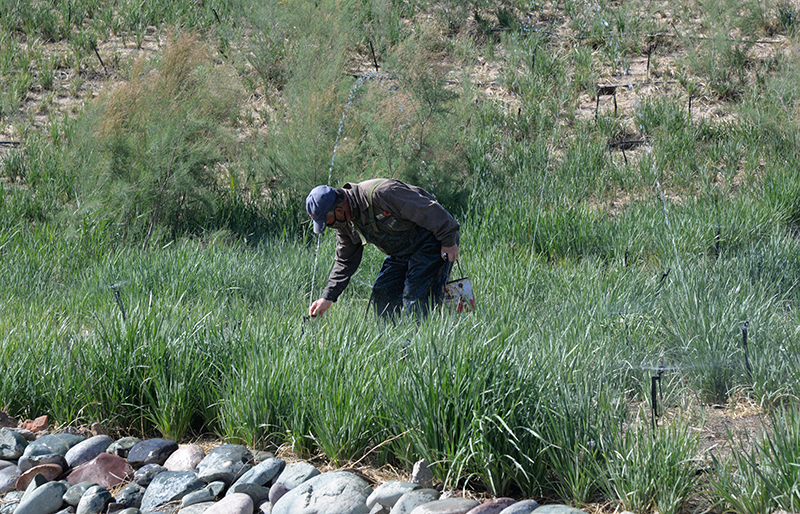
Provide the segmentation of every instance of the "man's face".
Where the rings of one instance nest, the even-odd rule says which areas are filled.
[[[326,223],[327,227],[334,229],[342,229],[346,227],[348,222],[346,214],[343,209],[338,208],[333,211],[327,214]]]

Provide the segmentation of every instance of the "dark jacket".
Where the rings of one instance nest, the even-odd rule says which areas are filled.
[[[434,237],[444,246],[458,245],[459,224],[426,190],[392,179],[373,179],[354,184],[347,183],[343,186],[353,211],[352,222],[345,228],[337,230],[337,241],[335,263],[322,296],[327,300],[336,301],[349,282],[362,260],[364,244],[371,243],[388,255],[400,257],[413,254],[427,238]],[[373,218],[368,215],[371,195]]]

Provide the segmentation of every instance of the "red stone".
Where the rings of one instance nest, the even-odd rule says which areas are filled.
[[[128,464],[126,460],[120,457],[106,453],[102,453],[97,457],[81,465],[73,470],[66,479],[72,485],[84,482],[93,482],[107,489],[109,489],[133,477],[134,471]]]
[[[64,472],[60,465],[51,463],[36,466],[26,471],[21,475],[19,477],[15,485],[17,491],[25,491],[36,474],[42,474],[48,482],[57,479]]]
[[[49,419],[47,415],[42,415],[33,420],[28,419],[22,423],[21,428],[29,430],[32,432],[36,433],[48,428],[49,423]]]

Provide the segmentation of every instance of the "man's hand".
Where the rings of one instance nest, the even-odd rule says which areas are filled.
[[[459,249],[457,244],[453,246],[447,247],[442,246],[440,252],[442,258],[444,259],[446,258],[451,263],[456,261],[458,257],[458,253]]]
[[[324,312],[328,310],[331,306],[332,302],[323,298],[320,298],[311,304],[309,308],[309,314],[311,318],[321,317]]]

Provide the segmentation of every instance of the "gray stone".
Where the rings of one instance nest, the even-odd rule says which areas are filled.
[[[23,455],[25,449],[28,445],[28,442],[18,433],[14,431],[4,429],[0,429],[0,459],[17,460]]]
[[[134,482],[143,487],[147,487],[157,475],[168,470],[157,464],[148,464],[138,469],[134,475]]]
[[[76,514],[100,514],[104,512],[109,504],[114,500],[110,492],[105,488],[96,485],[89,488],[81,498],[76,509]]]
[[[424,504],[438,500],[440,497],[440,493],[434,489],[418,489],[409,492],[400,497],[392,508],[391,510],[391,514],[409,514],[417,507]]]
[[[30,496],[31,496],[36,489],[41,486],[48,482],[44,476],[40,474],[36,474],[29,483],[25,490],[24,489],[23,495],[20,501],[23,502]]]
[[[221,480],[228,486],[232,484],[242,475],[252,468],[253,456],[251,452],[245,447],[241,445],[229,444],[225,444],[215,449],[204,458],[197,466],[198,472],[198,477],[205,482],[211,482]]]
[[[245,494],[235,494],[224,497],[220,502],[215,504],[205,511],[205,514],[252,514],[254,510],[254,504],[251,498]]]
[[[251,483],[237,483],[232,485],[226,494],[226,497],[235,494],[247,494],[252,500],[255,506],[269,499],[269,488]]]
[[[273,505],[272,514],[292,514],[303,509],[307,512],[313,512],[317,514],[368,514],[370,509],[366,505],[366,500],[373,490],[367,482],[354,474],[342,471],[334,471],[315,476],[304,482],[288,492]]]
[[[194,504],[212,501],[216,500],[222,493],[225,489],[225,484],[221,481],[216,481],[210,483],[200,490],[190,493],[183,497],[181,504],[183,508]]]
[[[210,508],[215,505],[216,502],[205,502],[201,503],[197,503],[180,509],[178,514],[203,514]]]
[[[64,441],[64,438],[57,435],[46,435],[28,444],[24,450],[23,455],[29,457],[41,455],[60,455],[63,457],[71,447]]]
[[[539,504],[535,500],[530,499],[517,502],[501,511],[501,514],[530,514],[534,510],[539,509]]]
[[[67,507],[63,509],[58,511],[56,514],[75,514],[76,510],[74,506],[67,506]]]
[[[178,444],[174,441],[156,438],[146,440],[139,443],[129,450],[127,458],[129,465],[136,469],[148,464],[152,464],[163,465],[172,453],[178,449]]]
[[[138,485],[139,484],[132,483],[123,488],[120,492],[116,494],[115,502],[124,508],[138,508],[141,504],[145,490],[145,489]]]
[[[3,467],[0,471],[0,495],[4,494],[15,489],[17,479],[23,472],[15,465],[11,464],[10,466]]]
[[[165,471],[155,476],[155,477],[145,492],[140,509],[142,512],[146,512],[166,503],[174,501],[181,500],[185,495],[203,488],[206,484],[197,478],[196,473],[191,471],[177,472]]]
[[[371,508],[370,513],[371,514],[390,514],[390,508],[383,505],[379,503],[375,503],[373,507]]]
[[[15,465],[14,463],[7,460],[4,460],[0,459],[0,470],[1,470],[7,467],[13,466]]]
[[[274,458],[268,458],[252,468],[239,477],[233,485],[243,484],[247,483],[260,486],[264,486],[274,480],[283,470],[285,466],[285,460]]]
[[[127,458],[130,449],[142,442],[141,439],[134,437],[124,437],[112,443],[106,450],[109,453],[123,458]]]
[[[581,510],[565,505],[556,504],[546,505],[540,507],[536,509],[536,514],[585,514],[585,512]]]
[[[475,500],[463,498],[449,498],[438,500],[417,506],[412,512],[412,514],[465,514],[480,504]]]
[[[273,452],[261,450],[257,450],[253,452],[254,458],[254,463],[260,463],[270,458],[276,458]]]
[[[119,511],[115,514],[141,514],[141,511],[137,508],[130,508]]]
[[[20,503],[14,511],[14,514],[53,514],[62,508],[63,504],[62,498],[67,489],[66,485],[61,482],[48,482],[36,488],[29,493],[27,491]],[[30,484],[33,486],[34,482]]]
[[[111,438],[107,435],[98,435],[82,441],[71,448],[68,451],[64,456],[69,468],[73,468],[78,466],[93,459],[105,451],[112,442]]]
[[[412,473],[411,482],[418,484],[423,488],[433,488],[433,475],[430,469],[429,463],[424,458],[414,464]]]
[[[302,483],[312,478],[320,475],[320,471],[310,464],[305,462],[298,462],[286,465],[282,472],[278,476],[275,480],[275,483],[283,483],[290,491]]]
[[[18,505],[24,493],[17,491],[11,491],[3,497],[3,501],[0,504],[0,514],[12,514]]]
[[[495,498],[479,505],[470,510],[467,514],[498,514],[506,508],[514,504],[515,500],[511,498]]]
[[[163,465],[168,471],[188,471],[196,469],[198,465],[206,455],[204,451],[199,445],[189,444],[180,447],[170,455]]]
[[[254,514],[272,514],[272,510],[273,508],[272,504],[268,501],[267,501],[257,506],[257,508]]]
[[[19,434],[29,442],[37,440],[37,434],[30,430],[21,428],[10,428],[8,429],[14,431]]]
[[[37,466],[51,464],[56,464],[60,466],[64,469],[68,468],[66,461],[63,455],[57,454],[41,454],[39,455],[30,455],[32,456],[23,455],[18,462],[18,466],[23,472],[31,469]]]
[[[406,493],[420,488],[420,484],[402,481],[387,481],[376,488],[366,501],[367,506],[372,510],[376,503],[390,508],[394,506],[401,496]]]
[[[96,485],[98,485],[93,482],[82,482],[71,486],[68,488],[63,497],[63,501],[69,505],[76,507],[79,503],[81,498],[86,491],[90,488]]]
[[[282,496],[286,494],[289,490],[284,484],[280,483],[274,483],[271,487],[269,493],[269,499],[270,503],[274,505]]]

